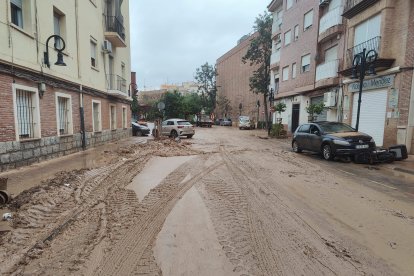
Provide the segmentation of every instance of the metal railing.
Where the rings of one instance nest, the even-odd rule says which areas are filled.
[[[115,90],[120,91],[124,93],[126,93],[126,80],[118,75],[112,74],[108,74],[107,77],[108,89],[111,90]]]
[[[340,60],[338,59],[334,60],[331,60],[317,66],[316,70],[316,74],[315,81],[318,81],[324,79],[336,77],[338,76],[338,72],[339,64]]]
[[[119,19],[115,16],[111,16],[105,15],[104,14],[105,20],[106,31],[111,32],[116,32],[124,41],[125,39],[125,29],[123,25]]]
[[[345,1],[344,12],[350,11],[349,10],[351,9],[360,3],[364,1],[367,1],[365,0],[347,0]]]
[[[330,11],[323,16],[321,17],[320,21],[319,34],[323,33],[324,32],[330,28],[337,25],[341,25],[343,21],[342,20],[342,15],[344,8],[343,6],[338,6],[338,7]]]
[[[273,54],[272,52],[271,58],[271,62],[269,63],[274,64],[281,62],[280,61],[280,50],[275,51]]]
[[[272,33],[277,33],[275,32],[281,31],[282,25],[282,18],[278,18],[273,21],[272,29]]]
[[[375,50],[379,55],[380,53],[381,36],[377,36],[353,47],[347,50],[347,67],[351,67],[353,63],[353,60],[355,55],[363,52],[363,49],[366,49],[366,53],[367,52],[371,50]]]

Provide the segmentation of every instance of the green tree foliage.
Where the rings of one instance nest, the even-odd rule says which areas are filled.
[[[199,113],[202,108],[202,99],[200,95],[194,93],[192,94],[182,95],[179,91],[175,90],[176,91],[170,91],[163,95],[162,98],[153,104],[153,108],[150,113],[152,119],[160,118],[161,116],[165,119],[174,118],[183,118],[191,121],[195,114]],[[157,107],[158,102],[164,102],[165,108],[163,112],[160,112]]]
[[[131,111],[133,115],[133,117],[138,118],[139,106],[139,105],[136,93],[133,93],[132,97],[131,110]]]
[[[201,93],[202,104],[204,109],[209,113],[213,111],[215,107],[217,90],[216,85],[216,79],[217,73],[216,69],[213,65],[209,65],[207,61],[206,63],[199,68],[196,69],[195,79],[198,84],[198,92]]]
[[[179,118],[181,117],[183,113],[182,106],[182,95],[176,90],[172,91],[174,92],[167,92],[164,96],[163,94],[162,101],[164,102],[165,106],[165,113],[164,113],[166,118]]]
[[[267,101],[269,91],[268,88],[270,81],[270,62],[272,43],[271,34],[272,36],[272,24],[273,20],[270,14],[266,12],[263,14],[258,16],[253,27],[255,33],[250,41],[250,45],[246,54],[241,60],[245,63],[249,62],[250,66],[256,66],[257,68],[253,73],[249,80],[249,83],[251,91],[256,94],[263,94],[263,99],[265,110],[266,121],[269,121]]]
[[[216,107],[217,113],[219,117],[224,118],[229,117],[229,112],[231,112],[231,103],[229,99],[224,95],[219,94],[217,98],[217,105]]]

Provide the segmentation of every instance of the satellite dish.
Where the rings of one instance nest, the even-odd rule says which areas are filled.
[[[165,105],[164,102],[160,102],[157,104],[157,108],[160,110],[164,110],[165,109]]]

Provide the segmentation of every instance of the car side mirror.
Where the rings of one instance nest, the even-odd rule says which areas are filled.
[[[318,136],[320,136],[320,132],[318,130],[314,130],[316,131],[313,131],[313,135],[314,134]]]

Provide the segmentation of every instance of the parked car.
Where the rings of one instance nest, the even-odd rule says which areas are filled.
[[[220,122],[220,125],[223,126],[232,126],[232,120],[228,118],[224,118],[226,119],[222,119]]]
[[[336,156],[354,156],[365,151],[370,151],[375,150],[376,146],[372,137],[364,133],[356,131],[356,130],[347,124],[336,122],[323,122],[308,123],[300,125],[293,134],[292,145],[293,151],[299,153],[305,150],[320,153],[325,160],[331,160]]]
[[[215,125],[221,125],[221,122],[224,120],[221,118],[219,119],[215,119],[214,124]]]
[[[239,129],[253,129],[254,127],[254,123],[251,121],[249,116],[239,116]]]
[[[161,134],[167,136],[172,137],[185,136],[188,138],[192,138],[195,133],[195,131],[194,127],[189,121],[182,119],[170,119],[163,121],[161,125]]]
[[[144,136],[150,134],[150,130],[147,126],[140,124],[137,122],[132,122],[132,132],[133,136]]]

